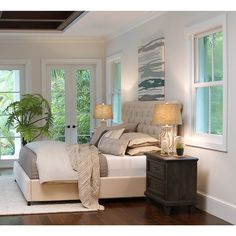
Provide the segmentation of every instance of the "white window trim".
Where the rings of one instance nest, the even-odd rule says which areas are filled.
[[[228,138],[227,135],[228,124],[227,120],[228,114],[228,101],[227,70],[228,72],[227,63],[227,15],[223,14],[209,20],[196,25],[194,25],[186,29],[187,42],[188,58],[189,65],[188,66],[189,70],[188,74],[191,79],[189,83],[189,87],[187,97],[191,99],[187,99],[186,104],[187,112],[186,110],[187,118],[187,128],[185,134],[185,141],[187,145],[203,148],[216,150],[217,151],[227,152],[228,148],[227,143]],[[223,36],[223,84],[223,134],[222,136],[207,134],[203,134],[199,135],[195,134],[194,125],[194,111],[195,103],[194,99],[195,97],[194,92],[195,86],[193,86],[194,80],[194,35],[199,35],[204,34],[204,32],[210,31],[218,28],[222,28]],[[200,82],[198,85],[201,86]]]
[[[116,62],[120,62],[121,69],[122,71],[122,52],[118,52],[118,53],[113,54],[109,56],[107,56],[106,61],[106,103],[108,104],[112,104],[113,90],[112,72],[111,70],[112,64],[112,63]],[[121,105],[122,103],[122,90],[120,91],[121,101]],[[120,82],[122,83],[122,81]],[[121,86],[122,89],[122,85]]]
[[[21,59],[17,60],[0,60],[0,65],[17,66],[23,66],[25,68],[24,81],[24,86],[23,90],[21,94],[26,94],[31,92],[31,72],[30,67],[31,69],[31,64],[30,60],[26,60]]]
[[[111,104],[112,100],[112,85],[111,70],[111,66],[113,62],[119,61],[121,64],[121,69],[122,67],[122,52],[118,52],[120,53],[117,53],[107,57],[106,60],[106,103],[107,103]]]

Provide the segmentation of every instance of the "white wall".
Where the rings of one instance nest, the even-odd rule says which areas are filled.
[[[102,71],[104,71],[104,42],[100,41],[91,41],[82,40],[74,38],[50,37],[24,37],[18,38],[14,36],[10,37],[0,38],[0,60],[4,60],[25,59],[30,61],[31,65],[31,93],[41,93],[41,59],[95,59],[102,59]],[[102,78],[105,76],[102,74]],[[104,84],[104,78],[103,81]]]
[[[166,100],[178,100],[183,103],[185,108],[188,100],[188,87],[190,80],[188,75],[187,48],[185,32],[187,27],[211,18],[218,15],[225,14],[222,12],[169,12],[157,18],[127,33],[109,41],[107,45],[106,55],[109,56],[119,51],[123,52],[121,73],[122,81],[122,102],[128,101],[137,100],[138,61],[138,47],[143,39],[154,36],[165,38],[165,59],[166,83],[165,90]],[[228,22],[228,90],[229,94],[228,101],[228,106],[229,110],[228,115],[228,153],[224,153],[197,148],[187,147],[186,153],[199,158],[198,167],[198,181],[199,201],[199,207],[211,213],[232,223],[236,224],[236,188],[234,183],[236,182],[236,150],[235,139],[236,123],[234,121],[236,117],[236,100],[234,96],[236,84],[236,66],[234,65],[236,60],[236,33],[235,29],[236,19],[236,12],[227,12]],[[183,114],[185,120],[187,115],[184,109]]]

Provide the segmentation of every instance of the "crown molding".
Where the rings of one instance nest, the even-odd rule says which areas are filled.
[[[105,43],[105,38],[103,37],[91,37],[71,36],[64,36],[59,33],[60,34],[54,35],[41,35],[43,34],[32,35],[28,34],[24,35],[8,34],[0,34],[0,42],[5,43],[11,44],[12,43],[34,43],[38,44],[45,43]]]
[[[130,27],[128,27],[124,30],[122,30],[119,32],[117,32],[112,35],[105,38],[106,42],[108,42],[127,33],[137,28],[150,21],[163,15],[167,13],[169,11],[159,11],[161,12],[154,13],[152,16],[148,17],[144,20],[143,21],[136,24]]]

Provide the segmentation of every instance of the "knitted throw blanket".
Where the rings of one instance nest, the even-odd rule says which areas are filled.
[[[99,159],[98,150],[95,146],[87,144],[76,144],[72,145],[68,145],[66,149],[69,155],[72,166],[72,168],[78,172],[78,183],[79,195],[82,205],[87,208],[97,210],[104,210],[104,207],[98,203],[99,192],[100,186],[100,172]]]

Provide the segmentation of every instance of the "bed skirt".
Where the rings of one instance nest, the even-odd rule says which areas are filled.
[[[65,183],[46,183],[40,184],[39,180],[35,179],[31,180],[16,160],[14,163],[14,177],[25,198],[28,203],[34,202],[47,201],[56,201],[75,200],[79,200],[78,185],[76,181]],[[139,197],[143,197],[146,186],[146,177],[135,177],[124,176],[120,177],[101,177],[100,195],[99,196],[100,199],[105,198],[116,198]]]

